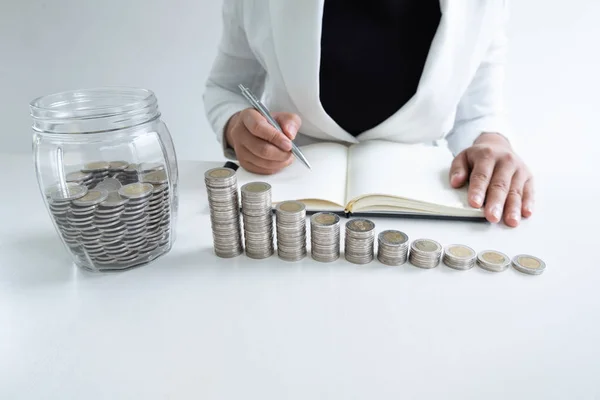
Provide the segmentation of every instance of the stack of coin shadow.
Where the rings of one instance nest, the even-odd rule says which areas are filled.
[[[283,260],[292,262],[301,260],[306,257],[307,253],[306,224],[306,208],[303,203],[295,201],[287,201],[278,204],[276,208],[276,220],[277,248],[278,256]]]
[[[427,239],[419,239],[412,242],[410,250],[409,260],[411,264],[417,267],[428,269],[434,268],[438,266],[441,260],[443,249],[439,243],[433,240]]]
[[[100,170],[100,162],[85,165],[81,173],[75,172],[67,174],[67,179],[75,180],[67,183],[62,187],[55,184],[48,193],[48,202],[50,211],[65,242],[76,256],[92,262],[96,268],[102,270],[125,269],[156,257],[155,250],[160,249],[157,254],[170,245],[171,199],[167,175],[163,168],[139,176],[138,180],[148,180],[125,185],[118,179],[107,174],[103,179],[88,186],[88,177],[81,174],[89,174]]]
[[[272,198],[271,185],[264,182],[251,182],[241,186],[241,197],[245,247],[246,254],[249,258],[258,259],[264,259],[273,255],[275,251],[272,206]]]
[[[336,261],[340,256],[340,217],[333,213],[322,212],[313,214],[310,219],[311,237],[311,257],[316,261],[326,263]]]
[[[239,209],[240,205],[238,190],[237,178],[234,170],[229,168],[214,168],[205,172],[205,183],[207,191],[209,204],[214,250],[217,257],[224,258],[231,258],[239,256],[243,253],[242,231],[240,219],[240,213]]]
[[[365,219],[355,219],[347,222],[345,226],[345,257],[347,261],[356,264],[367,264],[374,260],[375,225],[372,221]]]
[[[474,267],[476,261],[477,255],[475,251],[471,248],[467,246],[454,244],[446,246],[443,257],[443,263],[447,266],[454,269],[459,270],[468,270]]]
[[[405,233],[395,230],[386,230],[378,234],[378,247],[377,258],[381,263],[392,266],[396,266],[401,265],[407,262],[409,247],[409,238]]]

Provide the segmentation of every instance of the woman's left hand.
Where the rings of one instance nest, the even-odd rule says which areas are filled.
[[[468,197],[471,206],[479,208],[485,204],[485,215],[488,221],[496,223],[504,219],[505,224],[515,228],[519,223],[522,217],[528,218],[532,215],[534,199],[533,177],[524,163],[514,152],[509,143],[503,136],[492,133],[484,133],[475,141],[473,145],[457,155],[452,164],[450,172],[450,182],[453,187],[458,188],[469,182]]]

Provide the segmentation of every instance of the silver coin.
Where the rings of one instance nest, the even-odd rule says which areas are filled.
[[[155,185],[160,185],[168,183],[169,181],[167,174],[165,170],[161,170],[159,171],[155,171],[144,173],[143,174],[140,179],[141,182],[149,183]]]
[[[467,246],[454,244],[446,246],[443,257],[444,264],[451,268],[459,270],[466,270],[470,269],[475,265],[477,254],[473,249]]]
[[[104,171],[108,172],[110,165],[108,162],[100,161],[94,161],[96,162],[92,162],[85,164],[81,171],[84,172],[104,172]]]
[[[520,254],[512,258],[513,268],[520,272],[531,275],[540,275],[544,272],[546,268],[546,264],[544,261],[537,257],[525,254]]]
[[[129,165],[129,163],[125,161],[112,161],[110,162],[109,163],[109,170],[114,171],[122,171],[126,169]]]
[[[92,179],[93,175],[92,173],[79,171],[73,171],[75,172],[71,172],[66,175],[66,181],[68,182],[72,182],[81,183],[85,181],[89,181]]]
[[[103,189],[107,191],[108,192],[114,192],[119,190],[122,186],[121,182],[118,179],[112,178],[107,177],[100,182],[96,185],[96,189]]]
[[[511,259],[504,253],[493,250],[485,250],[477,253],[477,264],[482,268],[489,271],[494,272],[503,272],[509,267],[511,263]]]
[[[78,199],[84,196],[88,193],[87,187],[82,185],[67,185],[62,188],[55,188],[50,194],[51,199],[58,202],[63,201],[70,201]]]
[[[126,185],[122,187],[117,192],[122,196],[129,199],[138,199],[147,197],[152,194],[153,186],[148,183],[141,183],[137,182],[139,183],[134,183]]]
[[[72,201],[73,205],[78,206],[84,207],[93,206],[101,203],[108,198],[108,193],[106,190],[98,189],[93,189],[88,191],[85,195]]]

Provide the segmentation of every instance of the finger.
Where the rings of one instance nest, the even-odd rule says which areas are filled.
[[[498,162],[496,165],[489,183],[486,196],[486,202],[485,212],[487,219],[491,222],[496,223],[501,221],[507,196],[508,196],[516,169],[513,163]]]
[[[504,213],[504,218],[505,224],[512,227],[517,227],[521,220],[522,198],[527,175],[522,171],[518,171],[513,177],[507,197]]]
[[[292,154],[291,152],[287,152],[283,151],[277,147],[270,143],[264,140],[250,134],[247,134],[241,142],[242,146],[248,149],[254,155],[265,160],[274,161],[278,161],[282,162],[287,160]]]
[[[535,196],[533,179],[530,178],[525,182],[523,190],[522,207],[522,216],[526,218],[530,217],[533,213],[534,201],[535,201],[534,196]]]
[[[463,151],[456,156],[453,161],[451,165],[450,172],[450,182],[453,188],[457,188],[462,187],[465,183],[467,179],[468,175],[469,166],[468,165],[467,153]]]
[[[267,171],[271,171],[276,172],[288,166],[292,163],[293,159],[292,153],[287,153],[289,155],[287,159],[280,161],[269,160],[256,156],[258,155],[253,154],[251,150],[245,147],[244,147],[240,156],[244,158],[247,161],[258,167]]]
[[[243,116],[243,123],[248,130],[256,137],[260,138],[274,145],[282,150],[288,152],[292,150],[291,142],[287,136],[273,127],[257,110],[247,110]]]
[[[495,160],[490,157],[481,157],[475,160],[470,176],[470,178],[468,193],[469,202],[471,206],[480,208],[483,205],[487,188],[494,170]]]
[[[294,140],[301,125],[301,118],[297,114],[289,113],[277,112],[279,113],[273,113],[274,118],[281,126],[283,131],[290,140]]]

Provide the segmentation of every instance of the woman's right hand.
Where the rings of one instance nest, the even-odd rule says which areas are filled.
[[[225,136],[228,144],[234,149],[237,158],[243,168],[254,173],[267,175],[275,173],[290,165],[294,158],[291,152],[291,142],[295,137],[302,122],[298,115],[289,113],[273,113],[273,116],[282,128],[284,135],[275,128],[255,109],[249,108],[233,115],[227,124]]]

